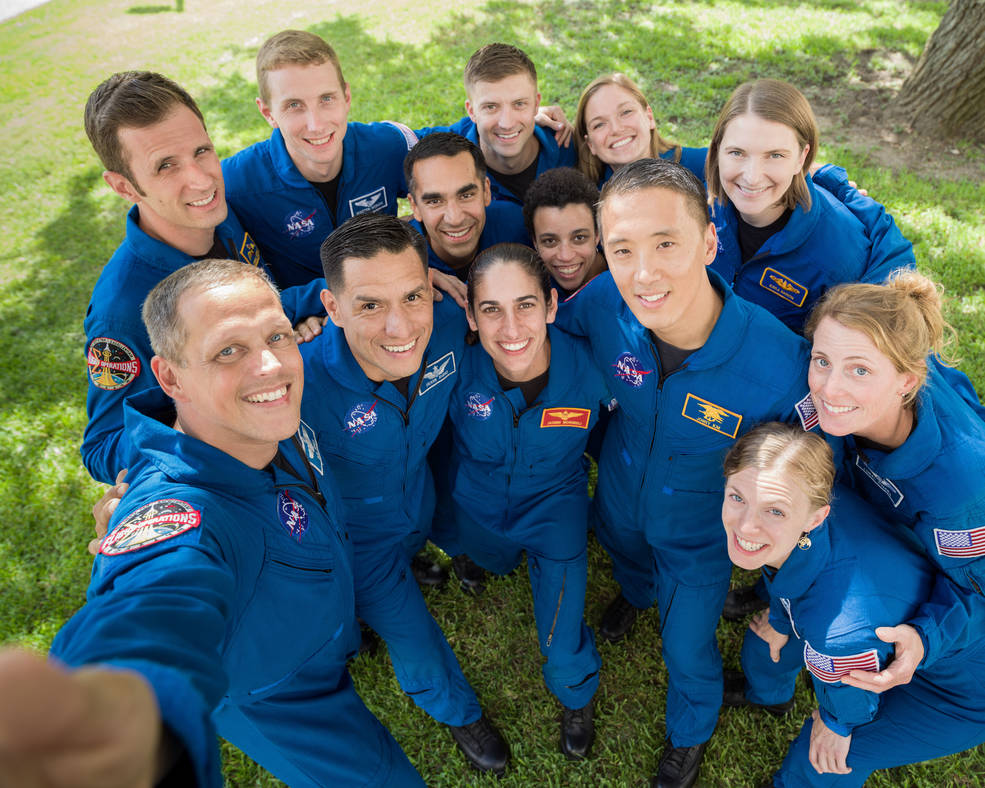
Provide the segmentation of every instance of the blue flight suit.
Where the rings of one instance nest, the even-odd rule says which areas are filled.
[[[696,148],[682,146],[680,159],[677,163],[689,170],[704,184],[705,180],[705,165],[708,151],[708,147]],[[598,184],[600,189],[614,174],[614,170],[610,165],[606,164],[601,178]],[[660,154],[659,158],[670,161],[674,161],[674,150],[671,149]]]
[[[348,218],[369,211],[397,215],[397,198],[406,196],[407,189],[403,174],[403,159],[417,140],[415,133],[401,124],[386,122],[368,124],[349,122],[342,146],[342,162],[335,215],[331,215],[320,191],[303,177],[291,159],[279,129],[274,129],[269,139],[254,144],[222,162],[227,198],[255,240],[280,287],[305,284],[321,277],[320,246],[327,236]]]
[[[640,609],[657,602],[660,610],[663,656],[668,669],[667,730],[674,748],[707,742],[715,728],[722,697],[722,667],[715,632],[730,581],[731,567],[721,535],[722,460],[735,439],[762,421],[800,419],[807,429],[815,424],[806,410],[808,345],[763,309],[734,295],[720,276],[709,269],[708,276],[724,305],[706,344],[693,352],[679,369],[663,376],[650,331],[641,325],[621,297],[608,271],[599,275],[559,308],[558,325],[589,339],[595,359],[618,403],[604,437],[594,504],[594,525],[597,537],[613,559],[613,572],[627,600]]]
[[[945,756],[985,742],[985,638],[965,648],[943,652],[932,667],[921,667],[909,684],[898,686],[880,695],[847,686],[839,680],[852,668],[878,670],[886,666],[894,647],[876,637],[874,628],[911,617],[930,595],[936,578],[933,567],[893,526],[850,490],[836,486],[831,512],[824,524],[810,532],[811,547],[805,550],[795,548],[778,570],[764,568],[762,575],[770,598],[770,623],[779,632],[791,638],[780,651],[780,661],[773,664],[767,643],[747,629],[741,654],[749,701],[764,704],[782,703],[793,697],[797,675],[806,665],[811,676],[822,720],[835,734],[852,737],[847,763],[852,772],[846,775],[818,774],[808,760],[812,720],[807,720],[774,779],[774,786],[862,786],[873,770]]]
[[[964,644],[985,638],[985,437],[985,422],[931,365],[927,379],[916,399],[915,426],[905,442],[891,452],[857,445],[854,436],[846,436],[839,477],[912,539],[941,571],[932,596],[907,623],[914,625],[924,641],[925,655],[922,666],[934,665],[940,655]],[[883,622],[888,625],[902,624],[902,620]]]
[[[557,167],[574,167],[577,163],[577,150],[572,142],[566,147],[559,146],[552,130],[535,125],[533,133],[539,145],[536,174],[538,177],[547,170]],[[475,123],[466,115],[450,127],[437,127],[418,130],[420,136],[437,131],[449,131],[465,137],[477,146],[481,147]],[[524,195],[518,195],[497,180],[495,172],[487,171],[490,181],[493,200],[509,202],[522,207]]]
[[[305,395],[302,402],[303,419],[314,429],[324,457],[342,493],[346,528],[353,542],[357,613],[387,643],[399,684],[416,704],[438,721],[456,727],[477,721],[481,715],[479,704],[438,624],[433,620],[409,567],[409,558],[422,548],[429,535],[435,499],[433,478],[425,458],[444,421],[464,345],[466,324],[463,311],[449,299],[434,304],[434,328],[420,369],[410,378],[407,398],[391,383],[369,381],[350,351],[342,330],[329,324],[319,337],[301,347],[305,368]]]
[[[824,188],[820,188],[807,176],[806,181],[811,201],[810,211],[796,205],[785,226],[768,239],[754,256],[743,264],[738,235],[738,215],[733,204],[714,204],[712,214],[718,236],[718,252],[712,266],[731,286],[738,295],[762,306],[782,320],[791,329],[800,333],[813,305],[830,287],[847,282],[883,283],[897,268],[912,268],[915,263],[911,245],[896,228],[891,216],[877,203],[849,188],[840,168],[827,168],[829,185],[838,185],[837,173],[841,172],[842,188],[838,189],[844,202]]]
[[[85,466],[94,479],[111,484],[120,470],[128,467],[129,441],[123,430],[123,400],[127,396],[157,385],[150,367],[153,351],[141,318],[141,307],[147,295],[160,281],[187,264],[195,262],[195,258],[148,235],[138,226],[139,208],[133,205],[127,216],[125,239],[103,269],[93,291],[85,318],[86,356],[89,378],[87,401],[88,420],[80,452]],[[249,233],[244,231],[231,209],[226,219],[215,228],[215,238],[244,263],[266,267]],[[282,304],[292,324],[308,316],[323,313],[318,287],[290,288],[282,292]]]
[[[587,474],[583,457],[590,429],[595,425],[600,402],[608,401],[607,389],[584,343],[549,325],[551,351],[549,381],[533,405],[528,406],[520,387],[503,391],[490,357],[480,345],[466,347],[449,411],[454,437],[453,459],[450,465],[458,544],[476,563],[500,575],[515,569],[526,549],[540,651],[547,660],[542,669],[546,686],[565,707],[576,709],[587,705],[597,689],[601,664],[592,633],[583,620],[587,573]]]
[[[512,203],[494,200],[485,209],[485,222],[476,251],[477,254],[498,243],[517,243],[527,246],[532,246],[523,219],[522,208]],[[455,276],[455,271],[434,253],[429,241],[428,246],[428,266]],[[421,234],[427,237],[425,229],[416,219],[412,219],[409,224]]]
[[[127,399],[125,421],[135,451],[128,478],[130,486],[113,517],[94,566],[86,604],[55,637],[51,655],[73,667],[98,664],[134,670],[144,676],[154,691],[164,724],[185,747],[200,786],[222,786],[216,732],[294,788],[331,785],[424,786],[396,742],[356,695],[345,664],[360,642],[354,607],[351,547],[341,525],[337,493],[325,470],[313,433],[303,422],[297,435],[280,443],[279,456],[292,470],[273,463],[264,469],[253,469],[215,447],[173,429],[174,404],[156,387]]]

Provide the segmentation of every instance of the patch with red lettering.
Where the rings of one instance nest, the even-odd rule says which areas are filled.
[[[201,522],[201,512],[186,502],[178,499],[167,498],[157,500],[140,507],[128,516],[111,531],[103,540],[99,549],[100,554],[109,556],[127,553],[170,539],[199,526]]]
[[[115,339],[107,337],[96,337],[90,342],[87,352],[87,363],[90,379],[95,386],[108,391],[118,390],[126,387],[140,375],[141,363],[135,352],[125,344]]]
[[[557,407],[553,408],[545,408],[542,412],[540,427],[572,427],[584,429],[588,429],[592,411],[588,409],[580,408]]]

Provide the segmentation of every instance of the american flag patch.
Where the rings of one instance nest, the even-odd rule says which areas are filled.
[[[816,651],[805,640],[804,655],[805,665],[814,676],[826,683],[836,683],[853,670],[862,670],[878,672],[879,668],[878,654],[875,649],[853,655],[833,657]]]
[[[804,430],[809,431],[818,425],[818,415],[809,392],[804,398],[795,405],[795,408],[801,421]]]
[[[975,557],[985,555],[985,526],[969,530],[954,530],[934,529],[935,541],[939,555],[953,557]]]

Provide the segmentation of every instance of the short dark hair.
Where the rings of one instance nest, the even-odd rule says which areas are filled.
[[[518,73],[528,73],[536,86],[537,80],[536,68],[530,57],[522,50],[515,46],[503,43],[495,42],[482,47],[471,56],[464,70],[464,83],[467,92],[477,82],[496,82]]]
[[[537,209],[543,207],[552,207],[560,209],[572,204],[583,204],[589,209],[594,221],[599,195],[599,189],[585,174],[571,167],[561,167],[548,170],[537,177],[527,190],[524,196],[523,213],[525,225],[531,238],[535,237],[533,219]]]
[[[682,195],[685,199],[688,211],[702,229],[706,228],[709,222],[706,191],[702,183],[691,171],[679,164],[661,159],[644,158],[628,164],[616,171],[603,187],[598,205],[600,220],[602,210],[605,204],[611,197],[650,188],[666,189]]]
[[[480,180],[485,177],[487,169],[485,159],[479,147],[463,136],[448,132],[437,132],[425,136],[407,153],[403,164],[405,180],[410,194],[414,191],[413,172],[414,164],[422,160],[438,156],[453,157],[461,153],[466,152],[472,156],[475,166],[476,174]]]
[[[85,129],[92,146],[107,170],[121,174],[135,184],[128,160],[119,138],[120,128],[145,128],[163,121],[179,105],[187,106],[205,125],[202,113],[190,95],[175,82],[158,73],[145,71],[116,72],[94,89],[87,100],[84,112]]]
[[[347,259],[369,259],[382,252],[399,253],[410,247],[417,253],[426,272],[427,256],[425,238],[407,223],[393,216],[375,213],[363,213],[349,219],[328,236],[320,247],[320,256],[327,288],[334,293],[344,289],[344,265]]]
[[[549,271],[537,253],[529,247],[518,243],[498,243],[484,250],[479,254],[470,266],[466,282],[468,308],[474,312],[476,289],[483,280],[488,269],[500,263],[512,263],[518,265],[527,273],[536,280],[547,304],[551,302],[551,283]],[[470,344],[475,344],[478,340],[478,333],[470,330],[467,334],[466,341]]]

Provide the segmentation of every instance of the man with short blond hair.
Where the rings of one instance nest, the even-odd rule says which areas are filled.
[[[251,232],[280,286],[304,284],[320,277],[319,247],[326,237],[347,219],[366,211],[397,215],[397,199],[406,195],[401,161],[418,139],[408,127],[395,122],[363,123],[350,122],[351,90],[343,75],[339,59],[330,45],[315,34],[298,30],[282,30],[263,43],[257,55],[258,109],[272,129],[272,135],[222,162],[230,202]]]

